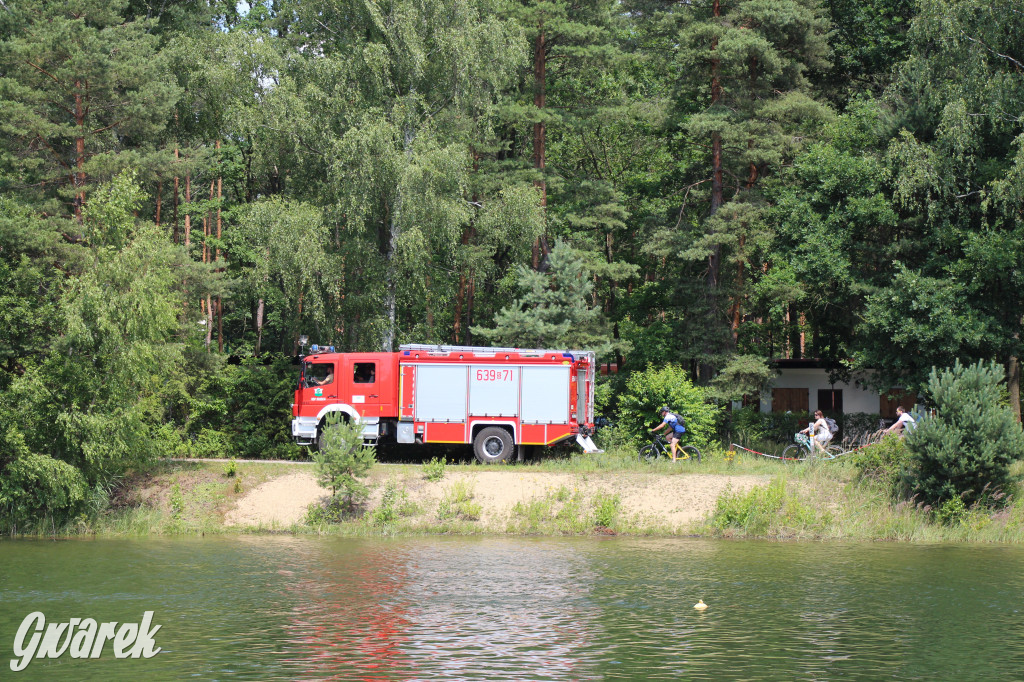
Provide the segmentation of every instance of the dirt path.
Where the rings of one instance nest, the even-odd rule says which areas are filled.
[[[500,528],[515,505],[551,496],[581,495],[588,500],[599,494],[619,494],[622,513],[643,521],[645,525],[658,525],[678,529],[701,519],[712,510],[719,495],[730,486],[735,490],[746,490],[769,481],[765,476],[730,476],[703,474],[665,475],[612,473],[600,474],[536,473],[504,470],[469,472],[448,472],[440,482],[427,482],[418,471],[397,475],[383,468],[376,470],[370,484],[373,491],[367,505],[372,509],[379,505],[384,485],[389,479],[406,491],[409,500],[429,514],[435,511],[442,498],[458,484],[470,490],[474,501],[481,505],[482,513],[479,522],[483,527]],[[309,504],[325,498],[327,491],[319,487],[312,472],[297,472],[287,474],[263,483],[240,500],[235,508],[227,513],[225,520],[228,525],[242,526],[285,527],[301,521]]]

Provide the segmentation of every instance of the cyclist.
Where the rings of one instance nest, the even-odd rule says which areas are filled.
[[[810,439],[813,445],[812,452],[819,452],[823,454],[825,451],[825,447],[831,439],[833,435],[830,430],[821,410],[814,411],[815,422],[806,429],[800,431],[799,434],[806,434]]]
[[[668,406],[662,406],[660,412],[663,422],[658,426],[648,431],[651,433],[655,433],[667,427],[671,430],[667,436],[670,443],[670,456],[673,462],[677,460],[676,452],[680,438],[686,431],[683,420],[669,410]],[[680,459],[688,459],[689,455],[683,455]]]
[[[885,430],[885,433],[897,433],[901,439],[906,431],[913,428],[916,424],[912,416],[901,406],[897,406],[896,411],[898,420]]]

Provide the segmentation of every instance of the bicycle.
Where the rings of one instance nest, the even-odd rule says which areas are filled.
[[[653,434],[651,437],[652,443],[641,447],[638,452],[638,457],[641,462],[650,463],[662,457],[670,458],[670,445],[664,440],[660,434]],[[701,460],[701,453],[699,449],[692,445],[677,445],[677,460],[696,461],[698,464]]]
[[[799,432],[795,437],[796,442],[787,446],[783,451],[781,456],[783,460],[799,460],[812,459],[816,457],[827,459],[834,459],[844,452],[843,448],[838,445],[832,445],[830,440],[826,445],[823,452],[817,449],[812,443],[811,438]]]

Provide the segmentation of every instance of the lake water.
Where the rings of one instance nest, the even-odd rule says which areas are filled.
[[[1024,549],[1016,547],[625,539],[421,538],[359,540],[280,536],[118,540],[0,541],[0,679],[149,680],[153,679],[532,680],[741,679],[756,680],[891,679],[1024,680]],[[41,610],[49,623],[74,618],[137,623],[147,609],[155,612],[156,642],[163,650],[152,659],[117,660],[109,645],[98,660],[35,660],[20,674],[9,670],[17,628],[29,613]],[[700,597],[710,606],[704,613],[691,608]]]

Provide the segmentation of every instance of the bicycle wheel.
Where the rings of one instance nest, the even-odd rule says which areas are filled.
[[[828,459],[834,459],[841,455],[845,452],[841,446],[837,445],[831,445],[826,448],[827,454],[824,456]]]
[[[680,457],[688,461],[699,463],[701,459],[701,454],[698,448],[692,445],[685,445],[683,446],[679,446],[679,450],[682,453]]]
[[[639,461],[646,463],[651,463],[658,458],[658,452],[654,445],[647,445],[640,448],[638,455]]]
[[[804,459],[804,448],[796,444],[789,444],[783,451],[781,456],[782,456],[783,461],[787,461],[800,460]]]

